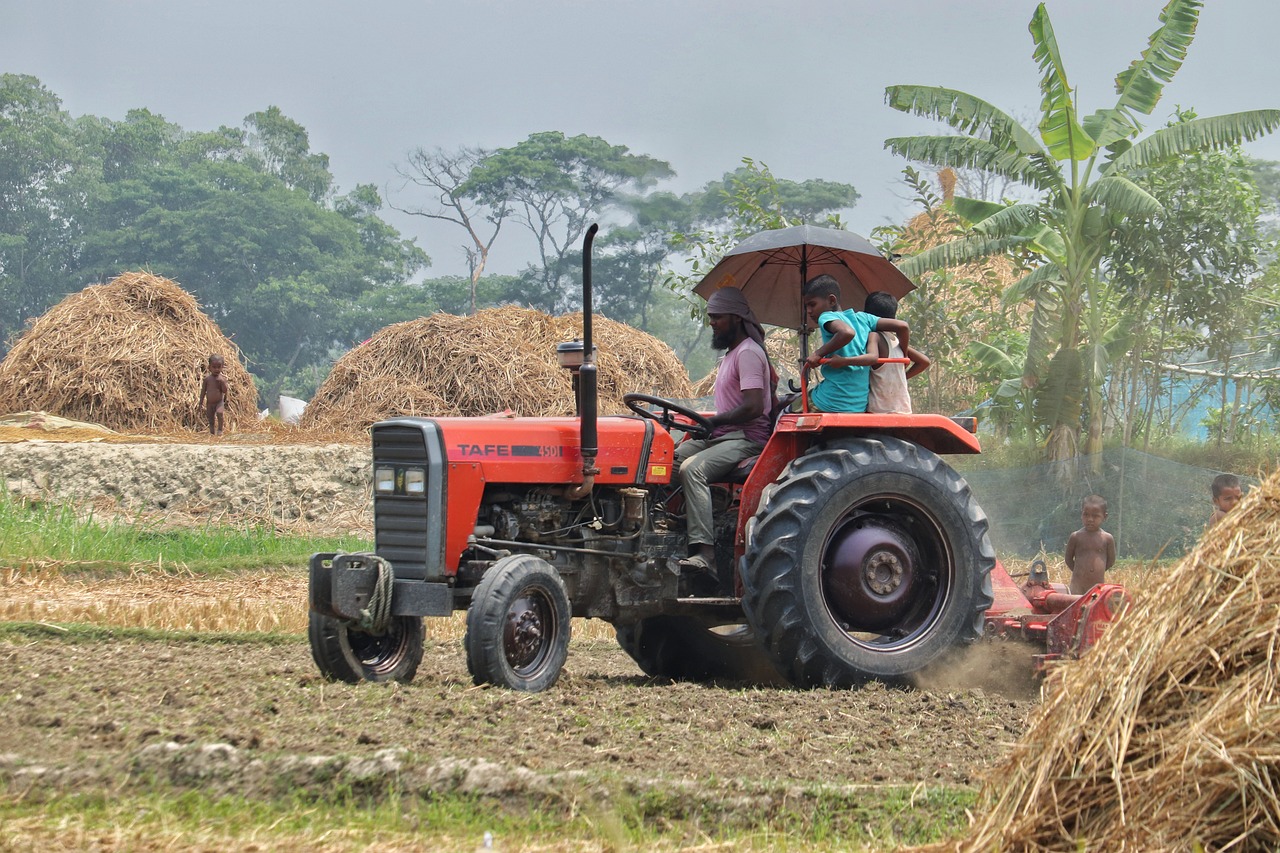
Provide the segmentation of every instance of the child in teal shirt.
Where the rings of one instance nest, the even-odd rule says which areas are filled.
[[[842,359],[842,366],[827,365],[823,369],[823,381],[808,392],[811,410],[827,412],[866,412],[871,366],[877,363],[878,356],[866,354],[868,336],[873,331],[886,331],[896,333],[904,353],[909,345],[909,327],[904,321],[876,316],[864,312],[840,309],[840,285],[831,275],[820,275],[806,283],[803,293],[806,312],[820,330],[824,342],[807,359],[805,365],[809,369],[817,368],[822,358],[835,357]]]

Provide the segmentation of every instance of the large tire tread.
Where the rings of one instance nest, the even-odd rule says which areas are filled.
[[[776,482],[764,488],[757,515],[749,522],[743,584],[745,613],[776,662],[797,686],[845,687],[868,680],[901,681],[925,667],[942,661],[951,648],[977,640],[983,634],[984,614],[992,602],[990,574],[996,559],[987,535],[988,521],[962,478],[933,453],[899,438],[849,439],[813,450],[791,462]],[[942,614],[922,631],[913,648],[882,654],[877,647],[857,648],[833,639],[832,627],[817,624],[830,619],[812,599],[815,581],[804,581],[805,572],[820,576],[816,561],[805,548],[810,537],[827,535],[812,528],[820,513],[833,514],[835,503],[857,493],[859,480],[873,484],[879,495],[901,488],[926,505],[944,531],[957,565],[950,568]]]
[[[788,682],[760,645],[755,633],[748,626],[730,626],[727,632],[721,634],[695,616],[660,615],[643,619],[634,624],[615,627],[619,647],[628,653],[647,676],[699,683],[718,681],[748,682],[759,685],[784,685]]]
[[[558,681],[566,660],[571,627],[570,604],[563,580],[553,567],[544,560],[529,554],[516,554],[502,558],[487,570],[475,590],[467,613],[464,643],[468,668],[476,685],[489,684],[527,692],[537,692],[548,689]],[[517,601],[528,594],[533,596],[544,606],[547,636],[531,669],[514,666],[508,658],[504,637],[509,613]]]

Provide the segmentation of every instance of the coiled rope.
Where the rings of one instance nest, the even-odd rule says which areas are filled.
[[[359,555],[377,569],[377,575],[367,608],[360,611],[359,628],[373,634],[384,634],[390,625],[392,597],[394,585],[394,571],[390,562],[372,553]]]

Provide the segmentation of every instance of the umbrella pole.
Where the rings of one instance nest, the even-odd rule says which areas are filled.
[[[801,245],[800,276],[801,286],[799,290],[800,315],[801,319],[800,340],[800,349],[802,361],[808,357],[807,319],[804,306],[804,288],[807,281],[807,245]]]
[[[808,341],[807,318],[804,303],[804,288],[807,281],[807,244],[801,246],[800,275],[801,286],[799,292],[801,327],[799,331],[800,339],[800,353],[801,363],[800,367],[801,383],[801,411],[805,413],[809,412],[807,373]]]

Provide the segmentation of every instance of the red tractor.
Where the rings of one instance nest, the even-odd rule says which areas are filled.
[[[673,452],[679,437],[707,432],[707,417],[676,402],[635,393],[624,398],[632,414],[598,417],[591,311],[590,253],[593,225],[583,246],[584,340],[560,346],[561,362],[573,371],[579,411],[576,417],[394,418],[372,426],[375,551],[362,554],[315,554],[310,561],[310,645],[321,673],[339,681],[410,681],[424,656],[424,618],[466,609],[465,655],[474,682],[536,692],[554,685],[566,660],[572,616],[603,619],[614,625],[620,645],[648,675],[686,680],[739,679],[764,683],[842,687],[870,680],[901,681],[985,635],[993,602],[992,575],[997,566],[986,518],[965,481],[941,456],[980,452],[971,422],[935,415],[777,413],[775,431],[759,457],[717,488],[717,577],[683,577],[677,560],[687,552],[678,481],[673,479]],[[1019,604],[1005,600],[1003,631],[1012,633]]]

